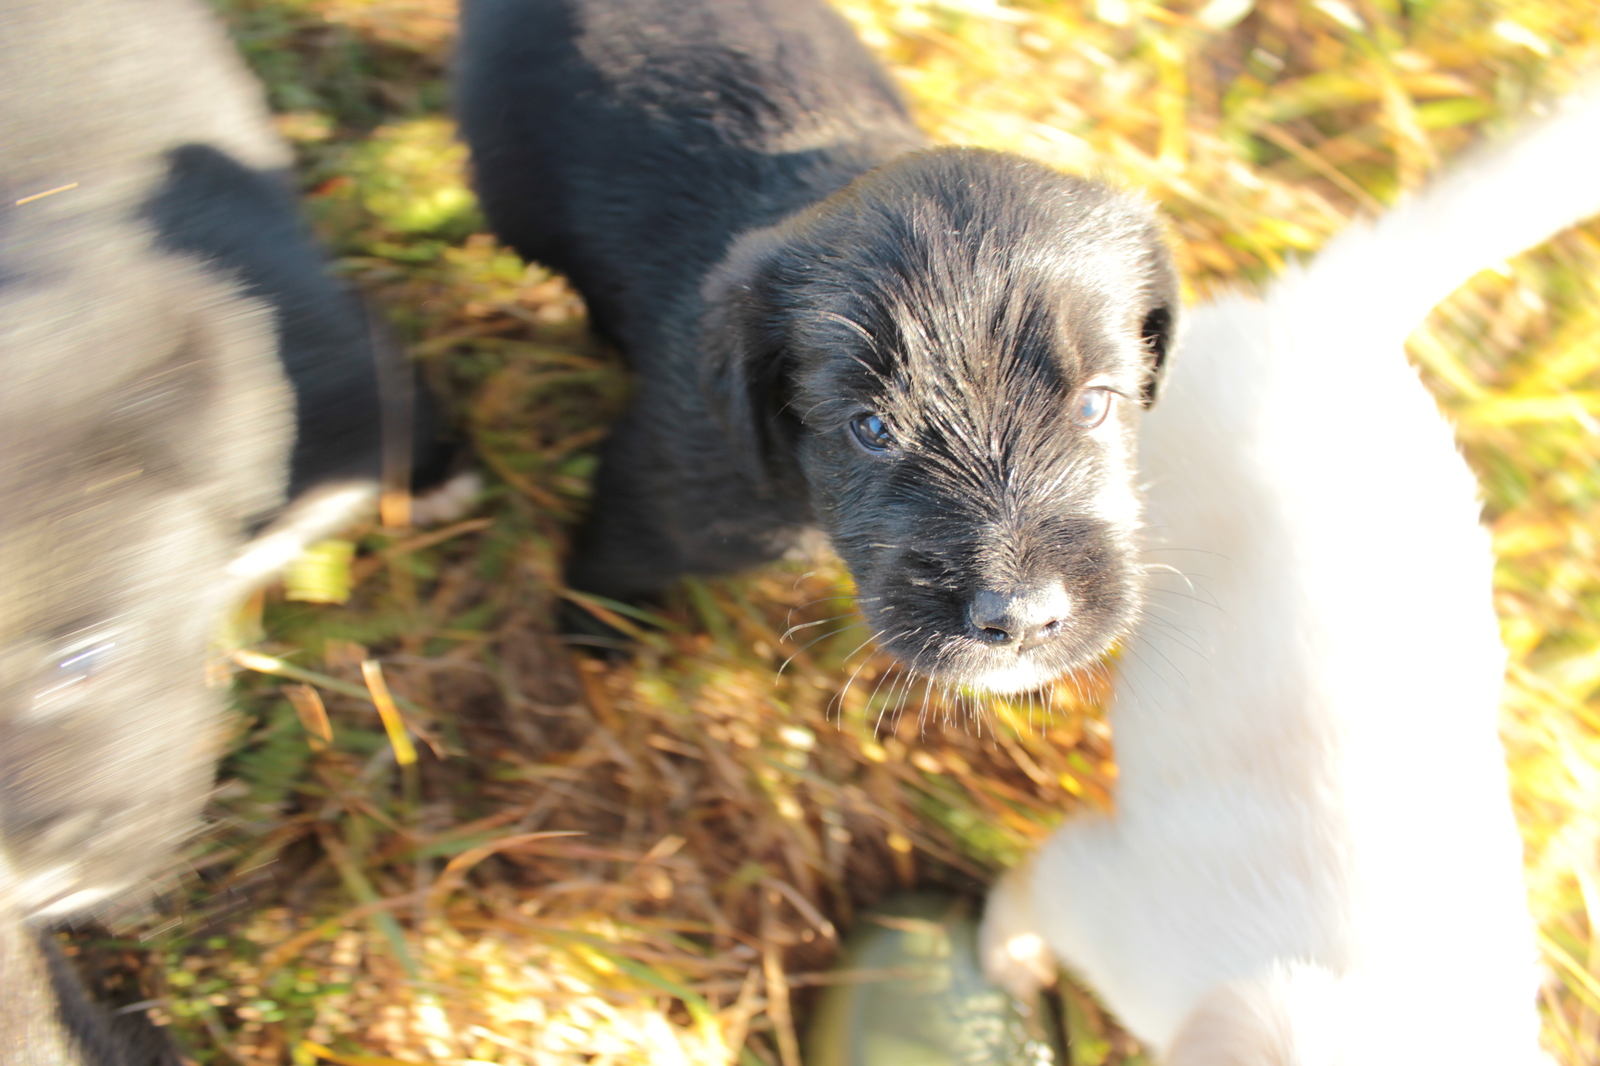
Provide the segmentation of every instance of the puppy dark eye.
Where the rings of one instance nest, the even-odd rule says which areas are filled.
[[[862,447],[870,452],[879,453],[891,450],[895,446],[894,438],[879,415],[870,411],[857,416],[850,423],[850,428],[855,439]]]
[[[41,683],[34,695],[35,708],[46,709],[54,702],[73,693],[86,685],[111,665],[117,653],[117,643],[113,640],[104,640],[80,646],[56,662],[40,679]]]
[[[1084,429],[1092,429],[1100,425],[1106,418],[1111,408],[1114,395],[1110,389],[1102,388],[1089,388],[1082,391],[1075,401],[1072,416],[1075,423]]]

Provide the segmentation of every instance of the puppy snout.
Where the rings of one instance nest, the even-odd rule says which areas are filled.
[[[1056,581],[1001,590],[985,589],[978,592],[968,605],[968,620],[974,637],[991,645],[1027,648],[1049,641],[1064,628],[1071,612],[1071,600],[1062,584]]]

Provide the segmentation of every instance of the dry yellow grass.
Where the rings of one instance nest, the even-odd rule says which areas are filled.
[[[634,663],[607,666],[574,657],[550,633],[563,540],[583,501],[595,441],[627,389],[616,359],[585,337],[579,304],[559,280],[521,265],[481,232],[441,103],[453,12],[446,0],[226,0],[221,4],[301,151],[312,213],[349,274],[389,309],[480,453],[494,486],[474,519],[432,534],[365,534],[350,605],[319,608],[268,597],[262,646],[291,677],[241,676],[239,731],[207,836],[141,941],[82,943],[111,970],[121,948],[125,1001],[151,997],[201,1063],[792,1064],[795,1027],[858,908],[901,886],[934,883],[974,893],[1078,804],[1105,802],[1116,778],[1109,735],[1094,709],[1101,677],[980,717],[911,686],[863,646],[831,564],[686,585]],[[1589,0],[1379,2],[851,0],[840,4],[897,73],[925,126],[939,139],[1007,148],[1146,190],[1168,210],[1195,293],[1260,279],[1422,179],[1480,132],[1600,57],[1600,23]],[[1482,478],[1499,556],[1498,601],[1513,662],[1504,718],[1533,898],[1551,971],[1545,997],[1547,1043],[1563,1066],[1600,1062],[1600,963],[1589,918],[1600,898],[1600,573],[1594,547],[1600,484],[1600,230],[1588,228],[1476,280],[1417,333],[1412,349]],[[1078,1065],[1137,1061],[1136,1050],[1081,994],[1071,993]],[[419,762],[398,769],[362,671],[374,659],[395,698],[390,721],[418,738]],[[1375,623],[1374,641],[1405,636]]]

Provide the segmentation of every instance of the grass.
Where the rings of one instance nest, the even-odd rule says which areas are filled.
[[[574,656],[551,633],[564,540],[583,504],[597,440],[629,388],[616,357],[586,335],[580,303],[558,278],[520,263],[485,234],[443,104],[454,8],[445,0],[219,0],[299,155],[309,211],[344,272],[386,310],[480,454],[491,488],[470,520],[432,533],[361,532],[354,598],[338,607],[265,597],[255,670],[238,670],[236,738],[204,837],[152,916],[121,940],[80,938],[75,949],[123,964],[123,1002],[153,1000],[198,1063],[795,1064],[795,1033],[854,914],[899,887],[936,884],[974,893],[1079,805],[1106,803],[1116,780],[1111,739],[1097,709],[1104,679],[1091,677],[1030,702],[975,709],[914,687],[867,647],[840,568],[823,559],[735,579],[686,583],[635,662],[608,666]],[[1009,149],[1145,190],[1167,210],[1194,295],[1258,282],[1427,177],[1443,160],[1600,55],[1600,27],[1589,0],[1150,4],[1131,0],[849,0],[840,5],[893,68],[935,138]],[[1600,1062],[1600,959],[1590,918],[1600,903],[1600,345],[1600,228],[1588,226],[1473,281],[1415,334],[1411,351],[1481,478],[1499,560],[1496,597],[1512,662],[1503,725],[1549,976],[1543,995],[1547,1046],[1563,1066]],[[1137,1049],[1080,991],[1069,993],[1077,1066],[1140,1062]],[[419,758],[399,767],[361,665],[375,659]],[[1403,639],[1375,616],[1374,640]]]

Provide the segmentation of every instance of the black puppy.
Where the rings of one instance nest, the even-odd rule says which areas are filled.
[[[1131,440],[1136,408],[1151,401],[1174,330],[1178,288],[1158,224],[1146,206],[1101,186],[1007,154],[926,147],[886,77],[841,18],[817,0],[467,0],[457,76],[457,105],[483,203],[497,231],[525,256],[566,271],[587,300],[594,326],[623,349],[639,375],[637,397],[606,445],[592,514],[569,567],[573,586],[621,598],[655,593],[683,573],[727,572],[777,557],[807,525],[824,529],[854,574],[861,606],[882,647],[938,680],[999,692],[1028,690],[1101,655],[1137,611]]]
[[[425,405],[393,353],[375,346],[359,300],[327,276],[321,255],[302,230],[285,173],[290,161],[254,84],[202,3],[185,0],[0,0],[0,426],[0,778],[0,987],[32,991],[0,1002],[0,1055],[41,1062],[121,1062],[120,1043],[73,996],[50,997],[36,979],[45,963],[32,949],[32,928],[115,900],[158,869],[192,830],[210,787],[222,729],[223,694],[204,684],[208,647],[230,602],[312,540],[329,534],[375,503],[383,453],[417,446],[416,472],[424,482],[440,474]]]

